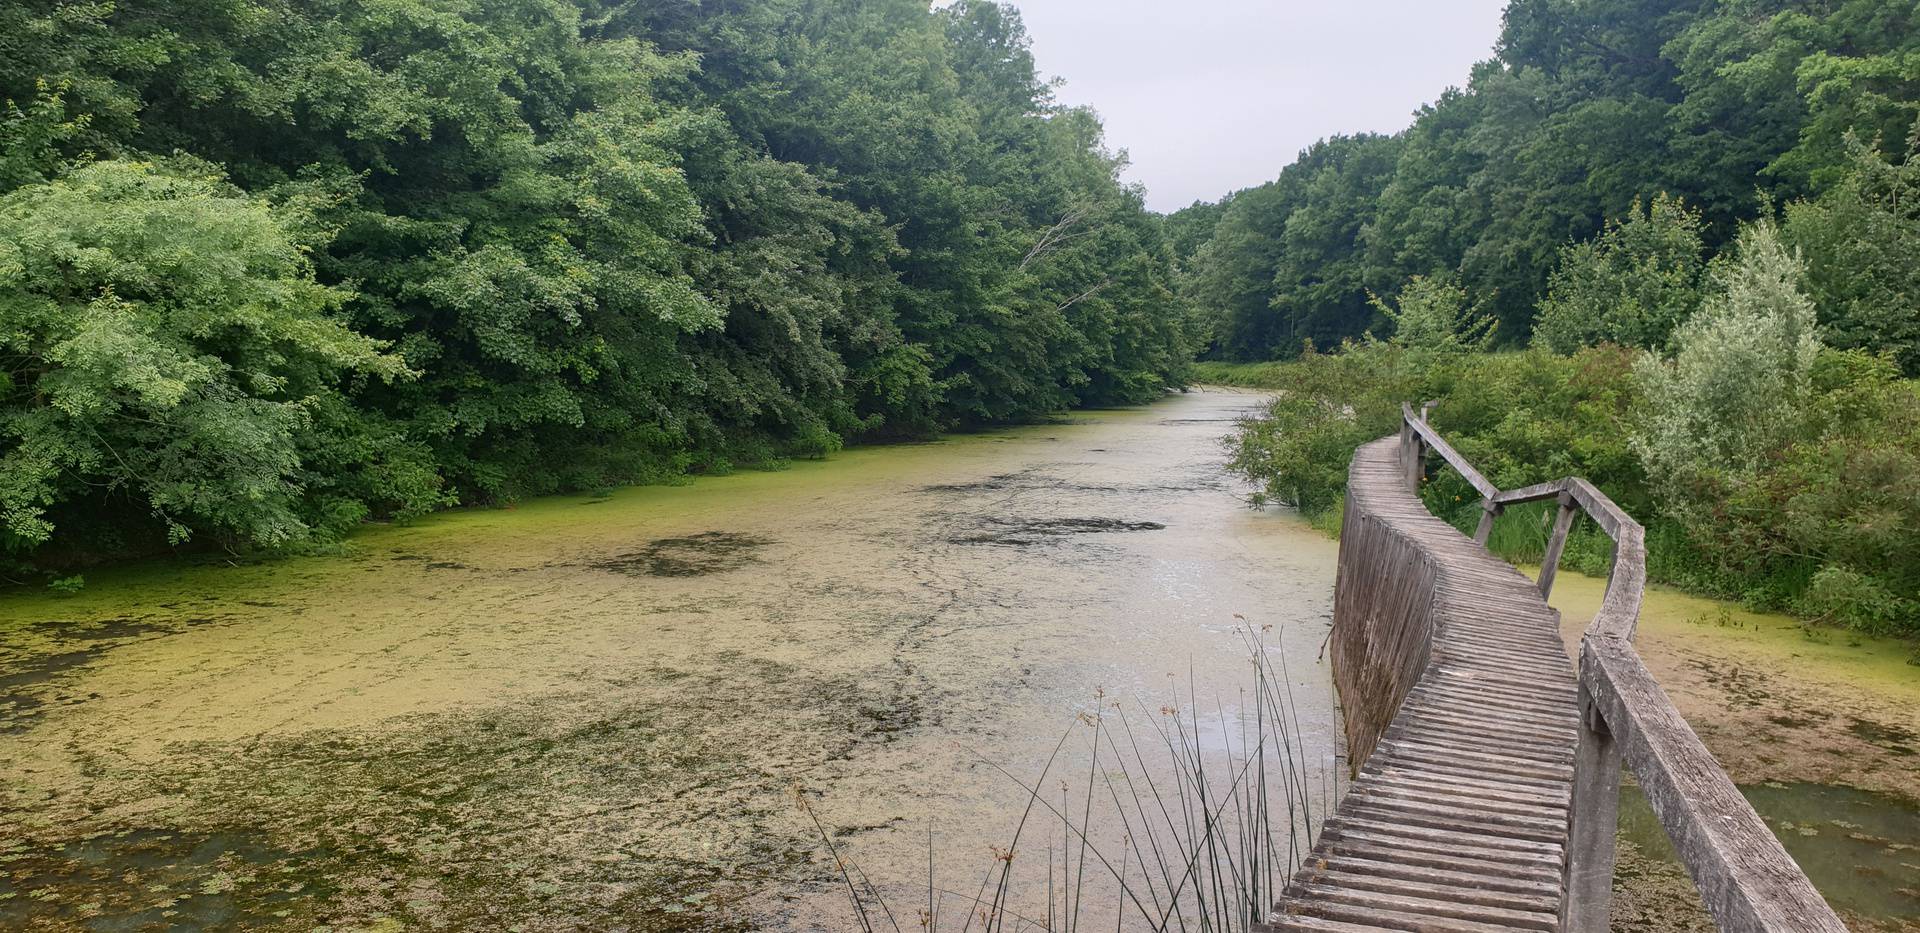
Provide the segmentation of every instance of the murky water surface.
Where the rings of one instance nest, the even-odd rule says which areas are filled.
[[[1840,786],[1813,784],[1764,783],[1740,789],[1827,900],[1835,909],[1874,918],[1920,922],[1920,808],[1901,798]],[[1646,853],[1671,862],[1678,858],[1644,795],[1635,787],[1623,787],[1620,817],[1622,837]]]
[[[1009,832],[1028,796],[991,764],[1030,776],[1098,690],[1148,709],[1175,684],[1215,696],[1228,717],[1249,671],[1238,627],[1273,625],[1266,638],[1285,650],[1312,782],[1331,761],[1334,721],[1325,667],[1315,661],[1329,617],[1336,545],[1287,517],[1246,510],[1216,444],[1255,396],[1196,392],[1136,411],[1082,413],[1066,423],[919,445],[858,450],[819,464],[436,518],[359,535],[346,555],[240,567],[148,566],[95,575],[77,597],[17,593],[0,601],[0,926],[39,929],[619,929],[846,928],[845,901],[793,792],[800,787],[842,847],[883,887],[925,891],[927,828],[935,830],[937,887],[972,885]],[[1070,746],[1061,766],[1088,769]]]

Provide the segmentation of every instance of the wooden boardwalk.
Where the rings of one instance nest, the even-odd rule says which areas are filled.
[[[1400,443],[1389,437],[1360,448],[1351,469],[1343,551],[1334,640],[1336,673],[1348,717],[1350,752],[1365,763],[1269,919],[1274,929],[1309,931],[1553,931],[1559,929],[1578,727],[1576,678],[1553,611],[1547,607],[1538,585],[1432,514],[1410,489]],[[1408,566],[1402,591],[1380,595],[1360,592],[1352,560]]]

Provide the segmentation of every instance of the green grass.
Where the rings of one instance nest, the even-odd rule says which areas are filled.
[[[1203,361],[1194,364],[1191,376],[1192,383],[1196,385],[1213,385],[1246,388],[1276,388],[1281,385],[1280,374],[1288,364],[1283,362],[1235,363],[1212,361]]]

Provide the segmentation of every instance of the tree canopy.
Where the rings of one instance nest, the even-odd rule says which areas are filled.
[[[993,2],[821,4],[798,0],[633,4],[547,0],[277,0],[140,5],[29,0],[0,6],[0,382],[0,536],[15,555],[133,552],[187,540],[244,548],[299,546],[367,518],[826,453],[849,441],[1036,417],[1071,405],[1144,401],[1181,384],[1193,350],[1166,230],[1120,173],[1092,112],[1058,105],[1035,68],[1017,12]]]
[[[1897,193],[1920,103],[1920,31],[1911,5],[1869,0],[1811,3],[1792,0],[1512,0],[1493,58],[1476,66],[1465,88],[1447,89],[1395,137],[1334,137],[1307,150],[1272,182],[1173,215],[1174,229],[1212,229],[1215,235],[1193,248],[1184,288],[1211,329],[1210,356],[1239,362],[1292,357],[1307,343],[1324,350],[1385,325],[1365,295],[1394,295],[1417,277],[1451,276],[1498,320],[1500,342],[1521,345],[1536,336],[1562,350],[1604,339],[1645,346],[1663,341],[1696,305],[1703,262],[1732,245],[1739,224],[1806,200],[1825,206],[1797,210],[1784,238],[1809,250],[1840,248],[1845,223],[1874,223],[1900,245],[1873,248],[1879,254],[1906,249]],[[1815,274],[1819,314],[1847,346],[1897,351],[1909,373],[1917,372],[1909,310],[1893,300],[1912,286],[1890,258],[1865,270]]]

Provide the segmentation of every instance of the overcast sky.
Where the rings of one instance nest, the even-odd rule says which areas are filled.
[[[1393,132],[1407,127],[1416,108],[1437,98],[1446,87],[1464,85],[1474,62],[1491,57],[1503,0],[1015,0],[1022,11],[1041,73],[1067,79],[1058,96],[1063,103],[1092,105],[1103,116],[1110,147],[1127,149],[1133,163],[1127,178],[1146,184],[1150,208],[1167,211],[1270,180],[1306,146],[1326,135],[1366,131]]]

